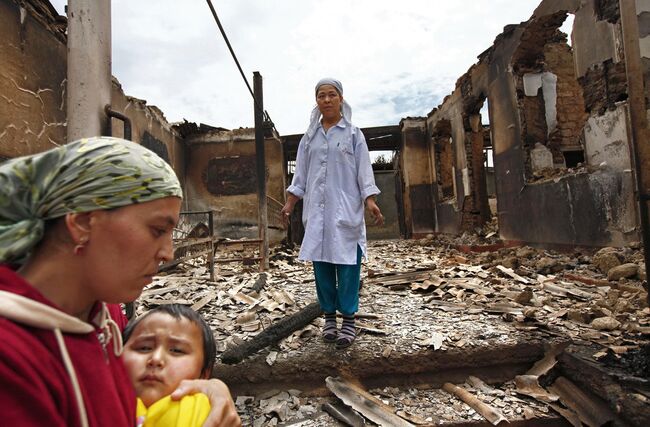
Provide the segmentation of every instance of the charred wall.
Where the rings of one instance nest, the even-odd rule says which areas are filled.
[[[402,120],[402,146],[400,160],[400,168],[402,172],[404,208],[406,231],[408,236],[427,234],[435,231],[435,215],[432,209],[433,203],[431,169],[429,151],[429,147],[426,140],[425,121],[421,118],[408,118]]]
[[[189,210],[216,210],[215,223],[216,233],[219,237],[240,238],[257,238],[258,208],[255,144],[254,129],[222,130],[217,129],[198,133],[187,137],[188,149],[186,183],[186,192],[187,206]],[[282,148],[279,139],[267,138],[265,142],[265,152],[267,195],[281,203],[284,203],[284,181]],[[278,219],[272,212],[279,210],[279,206],[272,206],[274,202],[269,202],[269,237],[271,242],[278,242],[285,236]]]
[[[397,175],[395,170],[376,170],[374,174],[376,185],[380,188],[381,192],[377,197],[377,202],[381,209],[384,220],[384,225],[380,226],[374,226],[368,212],[366,210],[367,240],[392,239],[400,238],[400,230],[399,215],[397,207],[398,197],[396,193]]]
[[[596,246],[621,245],[639,238],[628,142],[627,85],[624,66],[618,1],[612,0],[543,0],[528,22],[506,27],[492,46],[479,56],[479,62],[458,80],[455,91],[427,116],[427,140],[431,147],[430,154],[434,201],[430,209],[435,215],[437,232],[459,233],[480,224],[484,217],[487,188],[482,159],[484,132],[479,111],[484,101],[488,100],[490,141],[494,155],[495,188],[499,229],[502,238],[538,244],[560,244]],[[639,11],[645,73],[650,76],[650,19],[643,18],[650,10]],[[570,12],[575,16],[570,46],[565,35],[558,30]]]
[[[66,142],[66,118],[65,89],[67,66],[67,60],[65,32],[65,17],[59,17],[48,1],[23,1],[1,0],[0,6],[0,157],[10,158],[44,151]]]
[[[486,172],[484,166],[484,142],[486,138],[481,116],[481,111],[487,99],[487,69],[484,63],[479,63],[458,79],[455,91],[439,106],[430,112],[427,118],[427,134],[429,146],[434,186],[434,207],[436,231],[451,234],[455,234],[472,230],[485,224],[491,217],[488,201]]]
[[[579,79],[585,94],[585,107],[587,112],[602,115],[608,110],[615,110],[617,104],[627,100],[627,85],[625,65],[623,61],[614,63],[610,58],[602,63],[595,64],[587,70],[586,74]]]
[[[181,135],[167,120],[162,112],[155,106],[147,105],[146,101],[129,96],[124,93],[119,82],[114,78],[112,83],[111,102],[112,109],[126,115],[131,121],[132,140],[155,152],[173,167],[182,184],[184,184],[185,167],[185,144]],[[113,136],[124,138],[124,125],[122,121],[112,118],[111,125],[111,132]]]
[[[542,3],[531,20],[510,33],[492,52],[490,79],[492,88],[501,88],[500,93],[492,93],[491,101],[497,103],[499,111],[507,111],[503,121],[491,116],[496,153],[495,158],[500,233],[503,238],[541,244],[591,245],[595,246],[620,245],[638,238],[631,176],[629,166],[629,152],[621,148],[627,146],[627,115],[619,109],[625,109],[626,93],[625,69],[620,48],[620,25],[617,21],[614,7],[608,2],[600,2],[601,12],[596,11],[599,2],[546,2]],[[520,87],[512,87],[508,77],[499,71],[510,62],[516,74],[551,72],[557,79],[555,110],[557,121],[555,130],[548,133],[545,139],[530,125],[531,117],[538,121],[538,129],[549,122],[539,111],[541,100],[536,100],[537,111],[527,111],[520,101],[513,108],[508,106],[508,92],[515,92],[521,102]],[[530,141],[539,139],[552,155],[551,168],[555,171],[546,179],[532,181],[527,157],[531,152]],[[559,41],[553,26],[558,24],[558,13],[575,12],[574,30],[572,35],[573,45],[569,47]],[[584,150],[582,166],[575,169],[566,166],[567,156],[563,153]],[[518,131],[513,134],[506,128],[513,123],[518,123]],[[594,160],[608,156],[608,162],[597,164]],[[535,47],[526,42],[535,38],[537,42]],[[551,3],[558,7],[554,10],[548,8]],[[524,57],[523,65],[515,62]],[[613,155],[603,156],[605,150]]]
[[[40,152],[66,143],[66,77],[67,73],[66,18],[59,15],[48,1],[22,1],[0,0],[0,92],[2,99],[0,103],[0,158],[8,158]],[[167,122],[160,110],[152,106],[147,106],[145,102],[125,95],[116,79],[112,83],[112,108],[126,115],[131,119],[133,140],[156,152],[172,165],[181,179],[184,171],[184,156],[182,140]],[[123,137],[123,123],[113,119],[111,128],[114,136]]]

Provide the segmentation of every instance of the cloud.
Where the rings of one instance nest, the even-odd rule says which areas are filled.
[[[261,72],[264,84],[264,105],[281,134],[303,133],[314,102],[313,86],[323,76],[335,76],[343,82],[346,97],[354,107],[354,121],[361,126],[393,125],[405,116],[425,116],[454,89],[455,81],[475,62],[478,55],[490,46],[505,25],[528,20],[540,0],[405,0],[398,2],[383,0],[283,0],[273,1],[247,0],[224,0],[213,3],[251,87],[253,71]],[[170,0],[112,0],[113,72],[129,95],[144,99],[160,108],[170,121],[189,120],[229,128],[252,126],[254,121],[252,98],[229,52],[206,3],[202,1],[182,2]],[[62,12],[65,0],[57,0],[52,3]]]

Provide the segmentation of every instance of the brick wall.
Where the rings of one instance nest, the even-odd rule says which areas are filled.
[[[555,43],[545,46],[545,60],[549,71],[553,72],[558,77],[557,86],[557,128],[550,136],[548,146],[553,154],[556,163],[561,163],[563,159],[561,148],[574,147],[581,148],[580,138],[585,124],[588,118],[583,97],[583,90],[576,77],[571,47],[564,43]]]

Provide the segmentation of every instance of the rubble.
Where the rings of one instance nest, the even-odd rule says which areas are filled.
[[[431,425],[478,422],[485,418],[457,397],[442,390],[445,382],[464,390],[511,422],[565,416],[576,421],[576,413],[555,398],[561,394],[549,388],[558,377],[557,357],[568,344],[586,349],[589,360],[629,382],[646,385],[650,360],[646,350],[650,344],[650,311],[639,275],[608,281],[601,254],[614,255],[621,265],[632,263],[641,271],[644,267],[638,249],[619,248],[603,251],[580,249],[568,254],[528,247],[501,247],[489,252],[464,251],[456,240],[437,235],[421,240],[369,242],[370,259],[363,266],[357,341],[347,350],[336,350],[320,341],[321,316],[260,347],[231,368],[222,363],[231,350],[260,336],[269,329],[308,307],[316,298],[311,265],[297,262],[297,249],[279,246],[271,256],[271,269],[261,275],[254,266],[232,265],[221,267],[215,282],[210,282],[202,260],[181,265],[167,275],[160,275],[143,293],[136,308],[139,314],[151,306],[179,301],[196,307],[214,329],[220,361],[214,374],[226,380],[237,397],[237,406],[245,425],[290,425],[319,426],[337,425],[331,414],[340,402],[325,390],[325,377],[346,372],[358,378],[370,395],[379,399],[407,423]],[[475,368],[453,381],[439,381],[427,374],[425,363],[448,364],[459,359]],[[527,368],[501,373],[475,358],[484,351],[488,360],[491,351],[508,360],[531,360]],[[533,352],[524,357],[521,345],[534,342],[563,344],[544,355]],[[410,373],[423,376],[416,387],[393,381]],[[539,361],[532,369],[533,356]]]

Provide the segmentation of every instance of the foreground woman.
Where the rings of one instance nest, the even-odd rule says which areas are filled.
[[[133,426],[135,421],[135,393],[120,357],[122,350],[121,332],[125,319],[116,303],[134,301],[156,273],[159,264],[172,258],[172,231],[179,218],[182,190],[171,167],[151,151],[137,144],[114,138],[99,137],[81,140],[37,155],[14,159],[0,165],[0,330],[0,411],[5,425],[38,426]],[[185,382],[175,397],[201,390],[210,396],[213,410],[206,425],[241,425],[226,385],[216,380]]]

